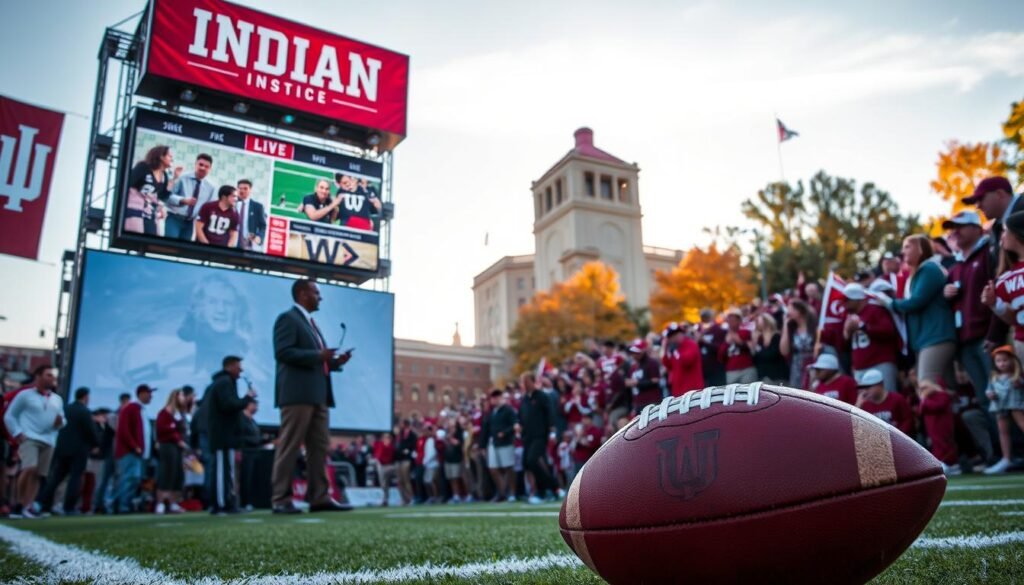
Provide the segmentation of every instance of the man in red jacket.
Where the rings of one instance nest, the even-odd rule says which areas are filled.
[[[843,336],[852,349],[852,365],[854,377],[859,378],[869,369],[878,370],[883,376],[885,389],[891,392],[898,391],[898,375],[897,362],[900,351],[901,341],[894,319],[888,310],[877,301],[870,298],[862,285],[855,283],[845,285],[843,293],[846,299],[847,316],[843,329]]]
[[[140,485],[146,461],[149,457],[151,445],[149,425],[144,416],[143,407],[151,402],[154,389],[143,383],[136,388],[136,400],[122,407],[119,412],[115,440],[115,448],[114,455],[118,472],[118,485],[114,501],[115,509],[121,513],[130,513],[132,509],[132,501],[136,495]]]
[[[702,389],[704,382],[702,368],[700,348],[686,327],[673,322],[668,325],[663,334],[665,340],[664,351],[662,362],[668,373],[668,380],[672,396],[682,396],[686,391]]]
[[[718,353],[719,361],[724,364],[727,384],[739,383],[748,384],[757,381],[757,372],[753,362],[752,349],[752,336],[750,331],[742,327],[742,313],[737,309],[731,309],[726,313],[727,331],[724,341],[719,348]]]
[[[977,212],[965,209],[943,223],[943,228],[954,232],[959,252],[955,255],[956,263],[950,269],[943,296],[951,303],[959,338],[959,359],[971,380],[979,403],[984,412],[988,412],[988,400],[985,394],[992,368],[991,358],[985,347],[985,341],[992,324],[992,312],[981,300],[982,289],[995,277],[996,266],[992,265],[989,238],[983,235],[981,220]]]

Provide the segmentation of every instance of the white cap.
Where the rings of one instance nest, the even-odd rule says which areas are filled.
[[[962,210],[947,220],[942,223],[943,229],[950,229],[958,226],[969,225],[973,225],[978,227],[982,227],[982,223],[979,215],[976,211],[970,210]]]
[[[868,291],[875,293],[882,293],[889,294],[895,291],[890,282],[882,278],[878,278],[869,285]]]
[[[831,370],[838,371],[840,368],[838,359],[835,355],[828,353],[822,353],[810,367],[814,369],[823,370]]]
[[[861,388],[875,386],[884,382],[884,378],[881,372],[876,369],[869,369],[861,375],[858,385]]]
[[[860,284],[855,282],[846,284],[843,290],[844,296],[849,300],[855,301],[864,300],[866,297],[866,292],[864,287]]]

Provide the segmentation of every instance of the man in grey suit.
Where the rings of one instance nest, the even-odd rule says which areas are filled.
[[[242,179],[237,182],[238,196],[237,211],[241,220],[239,230],[238,247],[247,250],[262,250],[267,226],[267,219],[263,204],[251,198],[252,181],[248,179]]]
[[[183,175],[175,184],[168,196],[166,202],[168,212],[165,221],[164,233],[165,237],[187,241],[193,241],[193,225],[199,210],[205,203],[217,200],[217,189],[207,178],[213,164],[212,155],[202,153],[197,156],[194,172]]]
[[[318,310],[321,300],[319,286],[312,280],[297,280],[292,287],[293,307],[278,316],[274,326],[274,349],[277,362],[275,396],[275,406],[281,409],[280,435],[272,472],[273,496],[273,512],[283,514],[299,513],[292,503],[291,483],[301,445],[306,447],[308,482],[307,496],[311,511],[346,511],[352,508],[332,500],[328,492],[328,481],[325,466],[329,445],[328,409],[335,405],[329,372],[338,371],[351,357],[350,353],[336,355],[337,349],[328,347],[312,314]]]

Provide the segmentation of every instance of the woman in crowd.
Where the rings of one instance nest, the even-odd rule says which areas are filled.
[[[170,148],[166,145],[157,145],[149,150],[142,161],[135,164],[129,175],[127,199],[124,217],[124,231],[142,233],[149,235],[157,235],[157,221],[162,201],[167,199],[170,192],[183,170],[180,166],[175,168],[172,177],[167,174],[173,164],[174,158]]]
[[[159,461],[157,472],[156,514],[162,514],[166,512],[179,513],[184,510],[179,506],[184,482],[183,456],[187,447],[185,442],[186,422],[184,413],[185,401],[180,389],[176,389],[171,392],[165,405],[160,411],[156,419],[156,435]]]
[[[903,258],[910,270],[906,297],[898,300],[890,301],[892,309],[906,317],[909,347],[917,356],[916,366],[919,380],[949,383],[955,380],[952,365],[956,350],[957,333],[951,309],[943,294],[943,289],[946,282],[946,273],[939,263],[939,256],[935,255],[931,240],[922,234],[905,238],[902,248]]]
[[[991,381],[986,393],[990,401],[990,411],[996,414],[1000,446],[1002,451],[1002,458],[996,463],[985,470],[986,474],[1005,473],[1010,466],[1012,449],[1011,430],[1014,423],[1024,432],[1024,380],[1020,361],[1011,347],[1003,346],[993,351],[994,370],[991,377]]]
[[[755,323],[755,331],[754,335],[755,347],[754,360],[759,379],[767,383],[787,383],[789,379],[789,371],[787,362],[780,349],[781,335],[774,317],[770,313],[760,314]]]
[[[789,359],[788,386],[795,388],[806,388],[806,367],[813,359],[815,340],[815,316],[813,311],[807,303],[797,299],[792,299],[788,304],[785,315],[783,328],[780,338],[779,348],[782,355]]]

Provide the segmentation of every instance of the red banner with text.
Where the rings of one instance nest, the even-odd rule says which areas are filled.
[[[0,253],[32,259],[37,259],[53,171],[64,118],[64,114],[20,102],[0,95]]]
[[[153,4],[144,75],[153,75],[271,105],[286,111],[299,111],[355,125],[405,136],[409,56],[220,0],[153,0]]]

